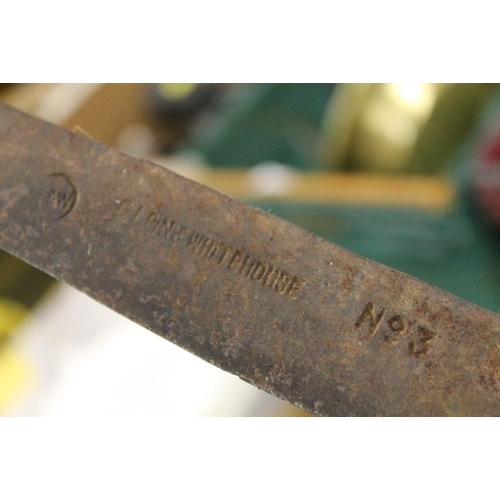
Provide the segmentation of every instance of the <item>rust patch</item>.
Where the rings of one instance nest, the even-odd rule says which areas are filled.
[[[245,205],[151,163],[134,159],[102,144],[39,120],[0,103],[0,247],[89,295],[154,332],[210,362],[306,410],[322,415],[391,415],[395,416],[440,415],[500,415],[500,317],[411,277],[359,257],[271,215]]]

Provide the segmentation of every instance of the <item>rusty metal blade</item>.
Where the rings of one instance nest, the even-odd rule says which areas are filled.
[[[500,415],[500,317],[404,274],[357,256],[297,227],[145,161],[134,159],[112,148],[44,122],[0,103],[0,247],[76,288],[154,332],[214,364],[271,393],[319,415]]]

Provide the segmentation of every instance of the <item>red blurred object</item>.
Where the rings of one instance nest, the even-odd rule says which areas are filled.
[[[485,217],[496,229],[500,229],[500,130],[497,130],[486,143],[484,148],[479,155],[474,177],[472,183],[473,196],[480,209]]]

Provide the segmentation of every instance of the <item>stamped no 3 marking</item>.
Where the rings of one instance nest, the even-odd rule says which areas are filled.
[[[364,328],[368,330],[367,338],[372,339],[380,328],[384,341],[391,346],[395,346],[408,334],[412,334],[412,339],[408,341],[408,351],[410,355],[416,358],[420,358],[428,355],[430,351],[430,347],[429,343],[437,336],[437,333],[421,325],[417,325],[414,332],[408,332],[409,328],[408,320],[404,316],[397,314],[387,317],[387,308],[382,308],[377,311],[372,302],[368,302],[360,315],[354,325],[357,330]]]

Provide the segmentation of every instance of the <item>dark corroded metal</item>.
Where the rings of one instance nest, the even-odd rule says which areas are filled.
[[[0,247],[69,284],[187,350],[269,392],[319,415],[500,415],[500,317],[399,272],[357,256],[299,228],[147,162],[131,158],[114,149],[52,125],[0,104]]]

